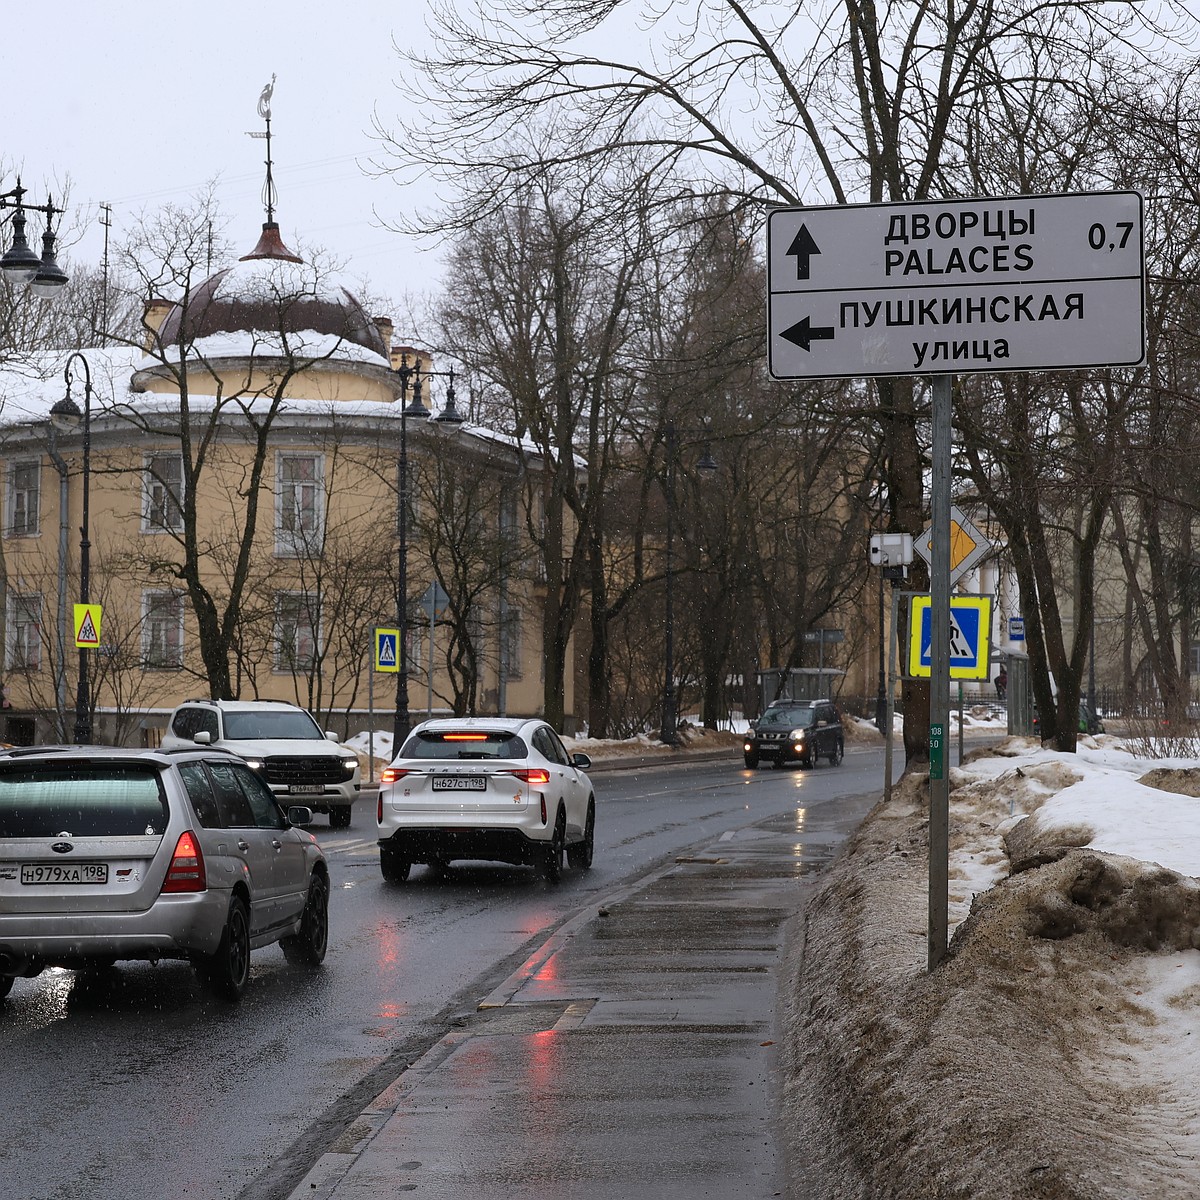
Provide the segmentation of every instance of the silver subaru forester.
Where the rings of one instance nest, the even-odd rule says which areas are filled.
[[[236,757],[221,751],[166,752],[90,747],[12,749],[0,755],[0,999],[8,994],[16,977],[33,977],[50,965],[83,970],[125,959],[187,959],[216,994],[236,1001],[248,983],[250,950],[278,941],[290,961],[318,966],[327,947],[329,879],[325,856],[312,834],[296,827],[312,820],[310,809],[295,806],[285,815],[264,780]]]

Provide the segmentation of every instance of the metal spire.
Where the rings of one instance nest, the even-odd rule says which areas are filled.
[[[271,148],[271,110],[270,105],[276,76],[273,72],[271,80],[262,90],[257,105],[258,114],[265,120],[265,133],[253,132],[249,136],[266,140],[266,177],[262,193],[262,198],[266,212],[268,224],[274,224],[274,208],[277,201],[277,194],[273,180]]]

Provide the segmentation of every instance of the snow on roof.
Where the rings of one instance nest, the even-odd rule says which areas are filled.
[[[345,338],[313,330],[299,329],[282,333],[278,330],[247,330],[217,333],[195,339],[188,348],[188,361],[277,357],[299,359],[299,365],[308,360],[328,360],[339,363],[350,362],[389,366],[388,359],[375,351]],[[135,369],[142,370],[153,369],[161,360],[147,354]]]
[[[66,396],[64,372],[70,352],[56,351],[37,354],[0,370],[0,431],[48,421],[51,407]],[[135,392],[129,384],[135,372],[154,365],[139,348],[107,347],[81,351],[91,375],[93,418],[132,410],[141,414],[177,412],[179,398],[169,393]],[[283,413],[327,418],[334,413],[341,417],[388,422],[397,420],[401,409],[395,401],[340,400],[289,398],[280,405]],[[461,433],[530,458],[541,457],[539,448],[529,437],[519,438],[467,421],[461,427]],[[84,370],[76,359],[72,365],[71,397],[82,407],[84,396]],[[215,396],[189,391],[189,405],[194,412],[208,411],[218,403]],[[344,351],[356,361],[373,362],[379,358],[368,350],[343,342],[337,353],[340,361]],[[238,401],[251,411],[267,408],[272,402],[268,396]],[[587,463],[577,455],[577,462],[582,468]],[[260,342],[255,352],[264,353]],[[246,342],[246,357],[252,343]]]

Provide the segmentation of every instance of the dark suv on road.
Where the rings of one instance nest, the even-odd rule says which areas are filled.
[[[844,733],[839,711],[831,701],[822,699],[811,701],[777,701],[772,703],[750,727],[743,745],[745,766],[751,769],[757,768],[761,760],[770,759],[778,765],[796,762],[809,769],[821,758],[828,758],[833,765],[841,764],[844,754]]]

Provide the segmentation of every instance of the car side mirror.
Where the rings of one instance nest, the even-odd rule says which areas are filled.
[[[336,733],[332,731],[327,730],[324,735],[327,740],[334,742],[338,742],[338,737]]]
[[[210,732],[205,730],[201,730],[194,735],[193,740],[197,745],[209,745],[212,741],[212,736]]]
[[[592,765],[591,759],[587,754],[580,752],[576,752],[572,754],[572,763],[577,769],[586,770],[590,769]]]
[[[290,806],[287,810],[287,819],[290,825],[297,826],[305,826],[311,824],[313,819],[313,813],[310,807],[303,806]]]

